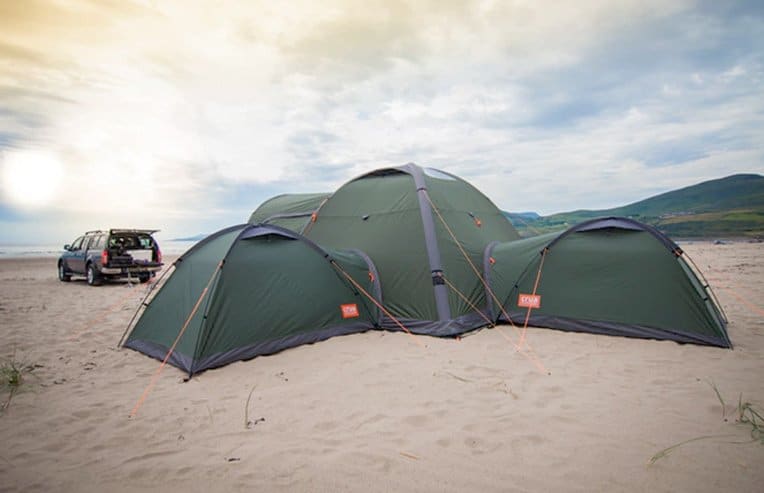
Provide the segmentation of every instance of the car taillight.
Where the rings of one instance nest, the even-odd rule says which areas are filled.
[[[105,249],[101,252],[101,261],[102,265],[106,265],[108,264],[109,256],[108,251],[109,250]]]
[[[158,246],[156,249],[156,262],[161,263],[162,261],[162,253]]]

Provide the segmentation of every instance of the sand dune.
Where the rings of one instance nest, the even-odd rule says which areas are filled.
[[[736,424],[732,413],[739,396],[764,408],[764,244],[736,243],[721,245],[699,242],[684,245],[714,287],[730,319],[729,331],[734,351],[664,342],[529,329],[528,339],[541,365],[516,352],[500,331],[517,338],[510,328],[483,330],[460,339],[413,338],[403,333],[371,332],[338,338],[206,372],[185,383],[183,373],[168,366],[134,419],[127,417],[158,367],[158,361],[115,346],[146,289],[118,283],[92,289],[82,281],[58,282],[53,259],[0,261],[0,358],[35,366],[0,418],[0,491],[721,491],[760,491],[764,480],[764,443],[751,441],[750,426]],[[649,458],[666,447],[702,436],[715,436],[685,444],[648,466]],[[729,406],[724,411],[710,383],[714,383]]]

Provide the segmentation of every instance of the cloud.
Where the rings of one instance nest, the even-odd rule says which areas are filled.
[[[88,201],[71,199],[83,190],[106,211],[130,205],[124,221],[149,221],[160,213],[165,223],[197,233],[200,216],[221,226],[241,220],[268,195],[289,191],[328,191],[354,176],[378,167],[414,162],[443,169],[467,178],[504,208],[548,213],[567,209],[611,207],[658,192],[739,171],[764,172],[762,149],[764,22],[761,10],[744,3],[635,1],[535,2],[466,1],[290,2],[245,2],[220,5],[190,2],[65,2],[34,0],[0,4],[0,167],[8,153],[36,149],[55,154],[65,169],[63,189],[73,191],[51,206],[58,212],[76,218],[88,213]],[[5,193],[3,207],[13,209]]]

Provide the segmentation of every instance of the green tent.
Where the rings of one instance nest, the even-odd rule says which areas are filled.
[[[174,271],[149,303],[127,339],[125,346],[163,360],[180,333],[180,337],[168,361],[191,374],[239,360],[276,352],[297,345],[319,341],[337,335],[359,332],[378,326],[380,315],[378,308],[380,293],[376,268],[363,252],[324,249],[294,232],[273,225],[239,225],[219,231],[197,244],[174,263]]]
[[[726,331],[726,320],[705,281],[700,281],[678,246],[655,229],[626,218],[605,218],[582,223],[565,232],[521,240],[510,223],[491,201],[464,180],[444,172],[409,164],[399,167],[379,169],[350,180],[332,194],[283,195],[267,201],[252,214],[250,222],[282,224],[246,224],[224,229],[200,242],[175,262],[175,271],[150,302],[127,339],[127,346],[162,360],[170,352],[169,362],[191,373],[337,335],[378,328],[449,337],[501,321],[545,327],[731,347]],[[530,310],[516,306],[521,295],[541,295],[540,308]],[[170,350],[180,333],[176,348]]]
[[[501,306],[492,299],[489,308],[494,319],[524,324],[528,316],[528,325],[566,330],[625,336],[674,340],[680,342],[732,347],[726,332],[726,319],[708,286],[685,259],[686,255],[678,245],[654,228],[630,219],[612,217],[592,220],[575,226],[560,234],[549,234],[510,243],[493,243],[487,247],[484,257],[485,276]],[[540,295],[540,308],[520,308],[520,295]]]
[[[262,203],[250,216],[248,223],[253,224],[270,224],[280,226],[301,233],[310,222],[313,215],[328,198],[331,194],[321,193],[303,193],[301,194],[284,194],[276,196]]]
[[[333,248],[354,248],[367,252],[378,268],[386,307],[392,315],[414,333],[445,336],[459,334],[488,324],[485,315],[486,296],[480,274],[483,252],[491,241],[505,242],[518,239],[518,234],[498,208],[482,193],[465,181],[453,175],[433,169],[408,164],[400,167],[380,169],[353,179],[336,190],[318,210],[315,220],[303,234],[318,244]],[[395,331],[398,327],[396,321],[384,315],[381,326]]]

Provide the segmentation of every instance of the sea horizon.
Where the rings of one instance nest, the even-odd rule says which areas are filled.
[[[36,245],[12,244],[0,244],[0,259],[37,258],[56,258],[64,252],[63,245],[52,245],[48,244]],[[167,241],[160,244],[161,251],[165,255],[179,255],[185,252],[198,242],[196,241]]]

